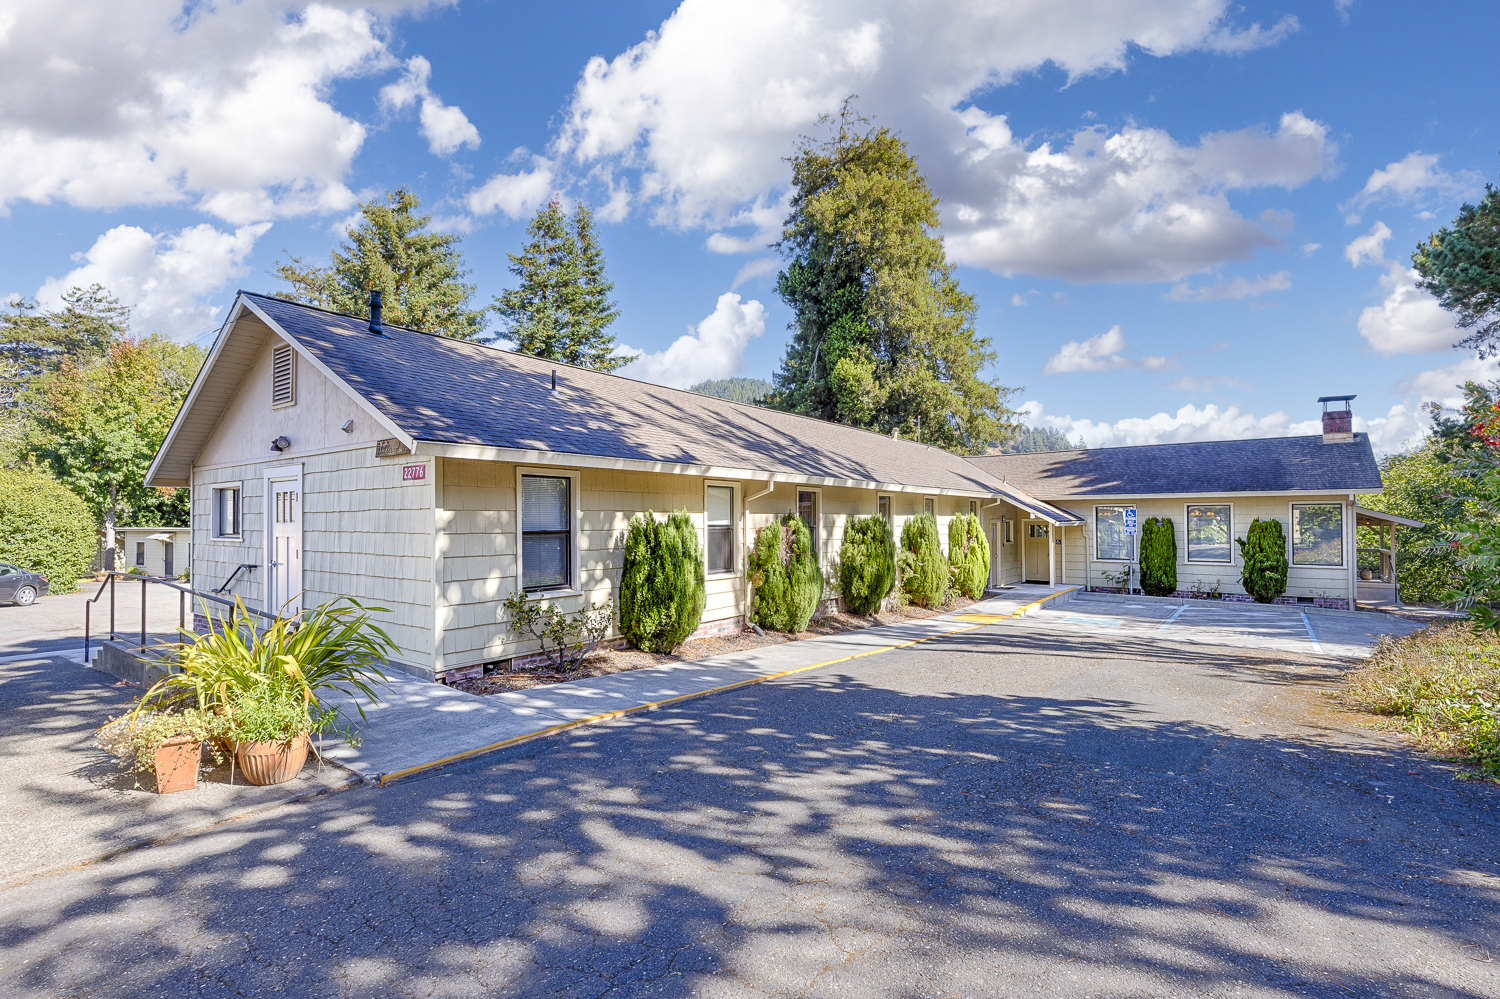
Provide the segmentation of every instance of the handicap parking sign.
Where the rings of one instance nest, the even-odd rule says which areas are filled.
[[[1128,535],[1133,535],[1137,533],[1137,512],[1136,508],[1126,508],[1124,512],[1125,518],[1125,533]]]

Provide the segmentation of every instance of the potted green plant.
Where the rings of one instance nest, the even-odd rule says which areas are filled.
[[[204,742],[223,732],[226,722],[222,717],[201,709],[189,708],[179,711],[133,710],[113,719],[97,732],[96,741],[100,747],[117,756],[137,773],[154,773],[158,793],[166,794],[191,789],[197,786]],[[223,759],[218,752],[213,752],[215,760]]]
[[[233,745],[237,764],[249,782],[258,785],[280,784],[296,777],[306,763],[312,734],[335,732],[351,745],[359,745],[359,735],[346,723],[341,723],[339,707],[313,709],[314,701],[302,691],[289,684],[265,684],[240,693],[219,717]]]

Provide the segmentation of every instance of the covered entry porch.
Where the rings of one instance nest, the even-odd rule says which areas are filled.
[[[1356,527],[1367,527],[1376,531],[1376,545],[1357,547],[1357,604],[1373,607],[1401,607],[1399,576],[1396,557],[1398,528],[1422,528],[1426,523],[1357,506],[1354,509]]]
[[[1083,519],[1069,511],[1036,499],[1017,489],[986,508],[986,531],[990,542],[991,558],[989,586],[995,588],[1023,583],[1031,583],[1057,587],[1070,585],[1068,562],[1080,563],[1087,556]],[[1075,568],[1073,584],[1082,580],[1082,571]]]

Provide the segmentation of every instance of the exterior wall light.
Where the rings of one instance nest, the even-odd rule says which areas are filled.
[[[270,451],[281,453],[291,446],[290,440],[284,436],[279,436],[271,442]]]

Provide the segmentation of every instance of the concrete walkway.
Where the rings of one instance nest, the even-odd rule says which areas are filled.
[[[366,706],[360,748],[339,745],[328,750],[328,758],[371,779],[389,780],[539,736],[684,699],[863,656],[994,623],[1031,611],[1072,590],[1066,587],[1021,584],[962,610],[923,620],[788,643],[691,662],[678,663],[483,697],[439,684],[396,675],[377,706]],[[345,714],[359,722],[353,700],[345,702]]]

